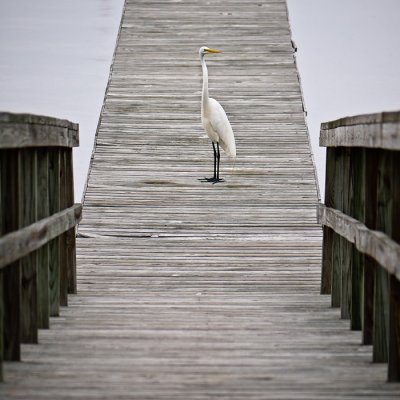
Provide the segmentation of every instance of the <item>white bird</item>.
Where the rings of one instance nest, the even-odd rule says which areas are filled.
[[[201,113],[202,125],[208,136],[212,142],[214,154],[214,176],[211,178],[206,178],[202,181],[206,181],[215,183],[225,181],[219,178],[220,150],[219,149],[220,145],[227,155],[232,157],[236,157],[236,146],[233,131],[223,107],[214,99],[209,97],[208,92],[208,72],[205,60],[205,55],[212,53],[219,53],[222,51],[203,46],[199,49],[199,54],[202,67],[203,77],[202,99],[201,106]]]

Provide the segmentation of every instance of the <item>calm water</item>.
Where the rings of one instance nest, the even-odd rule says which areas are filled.
[[[80,148],[75,150],[75,188],[77,202],[81,198],[93,146],[93,142],[107,82],[124,0],[0,0],[0,110],[5,111],[34,113],[69,119],[80,124]],[[325,150],[318,147],[319,127],[321,122],[349,115],[400,109],[400,53],[398,49],[400,0],[288,0],[288,5],[293,36],[298,47],[297,58],[308,115],[307,119],[322,195],[324,187]]]
[[[0,0],[0,52],[1,56],[0,69],[0,111],[24,112],[64,118],[80,124],[80,147],[74,150],[75,194],[76,200],[80,201],[85,182],[100,111],[102,105],[123,7],[123,0]]]

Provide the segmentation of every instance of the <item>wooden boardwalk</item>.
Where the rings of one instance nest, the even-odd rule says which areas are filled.
[[[330,308],[330,297],[319,295],[321,259],[321,228],[316,224],[315,209],[318,196],[287,17],[286,0],[249,0],[171,1],[127,0],[112,74],[101,119],[78,238],[78,295],[69,297],[69,308],[63,308],[61,317],[52,320],[50,331],[40,331],[40,345],[23,346],[23,363],[5,363],[5,383],[0,385],[0,399],[232,399],[398,399],[400,386],[386,383],[386,365],[371,364],[371,347],[360,346],[360,333],[348,331],[348,321],[340,320],[339,311]],[[200,119],[201,71],[197,49],[203,44],[222,49],[224,53],[208,58],[211,96],[216,97],[226,109],[235,132],[238,154],[235,166],[223,155],[221,175],[227,182],[215,185],[199,182],[199,178],[212,175],[212,146],[202,131]]]

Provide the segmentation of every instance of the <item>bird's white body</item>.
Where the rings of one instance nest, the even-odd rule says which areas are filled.
[[[206,47],[201,47],[199,53],[202,66],[203,78],[203,85],[201,110],[202,126],[213,143],[218,143],[226,153],[228,155],[232,157],[236,157],[236,149],[235,140],[232,128],[230,124],[227,116],[224,110],[218,101],[208,96],[208,73],[204,55],[208,52],[218,52],[214,50]]]
[[[202,109],[202,126],[213,143],[219,143],[226,154],[232,157],[236,157],[236,146],[233,131],[226,114],[219,102],[212,98],[208,98],[206,104]]]

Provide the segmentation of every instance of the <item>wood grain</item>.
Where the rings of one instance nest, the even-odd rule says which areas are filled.
[[[19,256],[21,273],[21,329],[20,333],[22,342],[27,343],[37,343],[38,339],[38,315],[37,292],[37,252],[29,252],[24,256],[21,251]],[[25,149],[21,149],[18,155],[18,180],[12,183],[19,186],[19,196],[16,208],[19,215],[19,229],[24,228],[37,221],[37,169],[36,152]],[[4,246],[0,254],[7,255],[10,247],[14,244],[18,244],[21,249],[21,242],[13,242],[8,246]],[[16,260],[11,258],[10,263]]]
[[[329,208],[321,204],[317,206],[318,218],[320,223],[329,227],[348,241],[355,244],[358,250],[378,261],[383,268],[389,273],[395,275],[399,280],[400,274],[400,245],[383,232],[369,229],[363,224],[357,220],[337,210]]]
[[[366,182],[367,178],[365,173],[366,169],[365,162],[365,149],[359,148],[351,148],[351,156],[350,199],[351,209],[349,215],[362,222],[365,222],[365,202]],[[352,252],[351,257],[352,261],[351,270],[351,329],[362,330],[363,326],[363,295],[364,289],[363,284],[364,280],[365,256],[352,245]]]
[[[51,321],[51,329],[40,332],[40,346],[23,346],[23,364],[5,363],[5,383],[0,386],[0,394],[8,398],[63,399],[162,399],[187,400],[318,399],[393,398],[400,393],[399,385],[386,385],[386,367],[371,364],[371,347],[360,346],[359,334],[349,331],[347,322],[339,320],[338,310],[331,310],[328,297],[319,295],[322,232],[315,219],[315,207],[318,200],[316,183],[284,0],[254,1],[245,0],[177,1],[127,0],[106,98],[99,126],[77,243],[78,295],[69,297],[69,308],[61,308],[61,317]],[[197,50],[204,44],[223,49],[221,56],[209,57],[210,93],[224,105],[236,136],[238,155],[235,166],[223,154],[221,175],[227,182],[213,185],[198,180],[213,173],[212,146],[202,131],[200,119],[201,71]]]
[[[9,148],[43,147],[43,146],[58,147],[74,147],[79,146],[79,128],[77,124],[68,121],[45,116],[41,116],[29,114],[18,114],[14,113],[0,112],[0,148],[4,149]]]
[[[29,225],[17,231],[8,234],[0,238],[0,269],[41,247],[64,232],[68,231],[77,224],[81,217],[82,207],[80,203],[75,205],[57,213]]]
[[[4,351],[3,355],[5,360],[20,360],[20,334],[21,316],[20,318],[21,287],[20,283],[21,277],[20,261],[3,270],[3,308],[4,312],[3,327],[3,347]],[[19,186],[14,183],[18,181],[18,168],[19,150],[11,149],[13,150],[1,150],[1,194],[3,207],[9,204],[18,204],[19,192]],[[17,208],[9,208],[8,212],[2,212],[1,218],[2,228],[2,235],[18,229],[19,221],[19,214]]]
[[[344,146],[349,147],[379,148],[391,150],[400,150],[400,111],[387,112],[372,114],[361,115],[343,118],[333,121],[321,124],[320,145],[330,147]]]

